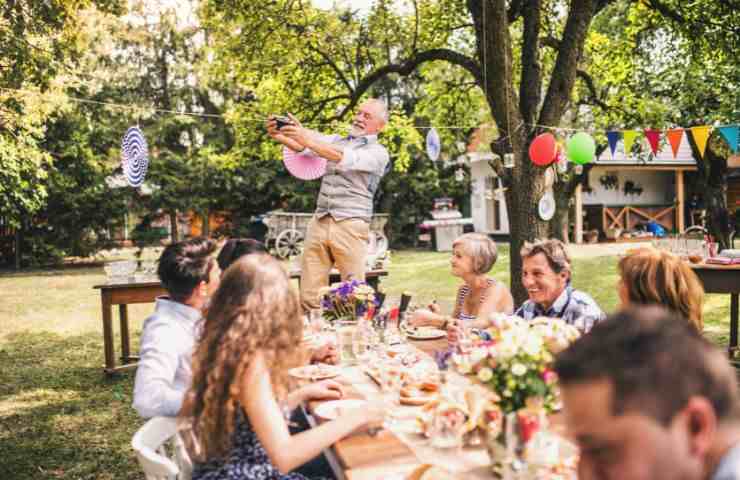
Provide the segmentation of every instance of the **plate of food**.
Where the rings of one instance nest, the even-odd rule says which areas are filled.
[[[320,363],[319,364],[309,365],[294,368],[289,370],[289,375],[295,378],[310,380],[319,380],[331,378],[338,376],[341,372],[341,370],[338,366]]]
[[[456,477],[450,472],[444,468],[427,464],[423,464],[415,469],[407,478],[407,480],[455,480]]]
[[[447,335],[446,331],[431,327],[424,326],[418,327],[407,326],[406,329],[407,337],[416,340],[429,340],[443,338]]]
[[[422,382],[420,383],[407,385],[400,390],[399,402],[401,405],[414,406],[420,406],[428,403],[437,398],[439,388],[439,384],[431,382]]]
[[[325,402],[318,405],[314,410],[313,414],[325,420],[333,420],[337,418],[345,411],[364,407],[368,403],[364,400],[358,399],[345,399],[341,400],[337,400]]]

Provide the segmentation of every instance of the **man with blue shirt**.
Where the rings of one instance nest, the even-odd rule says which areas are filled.
[[[169,296],[157,298],[154,313],[144,321],[140,344],[140,358],[135,378],[133,407],[144,418],[159,416],[175,417],[180,410],[186,392],[192,381],[192,354],[201,326],[202,313],[219,284],[221,272],[214,255],[217,248],[216,242],[203,238],[194,238],[167,246],[159,259],[158,275]]]
[[[384,127],[388,120],[388,113],[384,103],[377,99],[370,99],[361,104],[353,120],[349,136],[343,137],[336,135],[326,136],[302,127],[296,117],[290,116],[291,123],[278,128],[276,120],[272,117],[266,124],[269,136],[296,152],[309,152],[327,160],[327,168],[321,183],[315,214],[308,227],[301,264],[301,303],[304,310],[319,308],[319,290],[328,283],[330,269],[335,265],[344,281],[350,277],[364,280],[369,234],[369,226],[373,211],[373,200],[375,192],[389,162],[389,156],[385,147],[378,142],[377,135]]]
[[[563,416],[570,437],[576,441],[580,450],[578,474],[580,480],[740,480],[740,398],[736,372],[721,350],[702,337],[685,319],[658,307],[653,306],[623,311],[598,324],[587,334],[577,340],[556,358],[554,369],[558,376],[563,406]]]
[[[595,324],[605,318],[605,314],[588,294],[574,289],[571,285],[571,260],[561,240],[550,239],[533,243],[525,243],[521,250],[521,256],[523,261],[522,276],[522,283],[527,291],[529,298],[514,314],[530,321],[537,317],[559,318],[585,332],[589,331]]]

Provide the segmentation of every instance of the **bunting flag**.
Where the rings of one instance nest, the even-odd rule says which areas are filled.
[[[618,131],[607,131],[606,134],[610,148],[612,158],[613,158],[618,142],[621,137],[621,133]]]
[[[726,126],[719,127],[719,131],[725,139],[731,149],[733,153],[738,153],[738,147],[739,133],[740,127],[737,125],[732,125]]]
[[[653,129],[645,129],[644,133],[649,143],[654,156],[657,156],[659,149],[661,130]]]
[[[684,131],[682,128],[677,128],[675,129],[671,129],[665,132],[672,149],[674,159],[676,158],[682,139]]]
[[[635,130],[625,130],[623,132],[624,144],[624,148],[625,158],[629,158],[631,154],[631,149],[634,141],[639,133]]]
[[[691,132],[700,154],[700,157],[703,158],[705,151],[710,132],[712,127],[710,126],[699,126],[695,127],[690,127]]]

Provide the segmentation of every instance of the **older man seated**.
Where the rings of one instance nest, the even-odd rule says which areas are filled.
[[[560,380],[566,426],[580,448],[579,479],[584,480],[597,479],[670,480],[740,480],[740,401],[736,373],[721,351],[703,338],[684,318],[658,307],[642,307],[614,315],[575,342],[556,358],[555,370]]]
[[[542,316],[559,318],[585,332],[589,331],[595,323],[605,318],[605,314],[588,294],[574,289],[571,285],[571,261],[563,243],[555,239],[526,243],[521,250],[521,256],[523,260],[522,283],[527,291],[529,298],[514,314],[529,320]]]

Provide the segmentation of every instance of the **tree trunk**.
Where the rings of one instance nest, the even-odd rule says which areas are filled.
[[[562,189],[554,189],[554,195],[556,207],[555,213],[553,217],[550,221],[550,229],[552,237],[560,240],[565,243],[569,243],[569,221],[570,199],[573,197],[571,193]]]
[[[177,211],[172,209],[169,213],[170,222],[171,230],[170,238],[172,243],[175,243],[179,241],[178,225],[177,220]]]
[[[210,209],[206,208],[203,214],[202,215],[202,219],[203,223],[201,235],[206,238],[210,237]]]
[[[22,235],[21,231],[23,227],[20,227],[15,230],[15,240],[14,238],[15,246],[14,250],[15,256],[15,269],[20,271],[21,267],[21,253]]]

